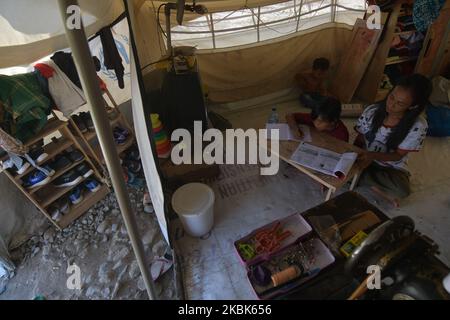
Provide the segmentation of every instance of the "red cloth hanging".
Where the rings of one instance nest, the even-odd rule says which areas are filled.
[[[34,65],[35,70],[36,69],[41,73],[43,77],[47,78],[47,79],[53,76],[54,72],[55,72],[53,68],[46,64],[42,63],[37,63],[39,64]]]

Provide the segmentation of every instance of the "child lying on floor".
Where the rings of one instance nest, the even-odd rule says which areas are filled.
[[[355,128],[359,134],[354,144],[368,151],[360,155],[362,166],[366,168],[361,176],[359,184],[368,186],[376,193],[390,201],[395,207],[399,207],[399,199],[407,197],[410,193],[409,173],[407,164],[408,152],[418,152],[423,144],[427,130],[427,122],[421,115],[425,108],[432,89],[431,82],[422,75],[414,74],[399,81],[384,101],[367,107],[359,119]]]
[[[323,102],[328,94],[325,85],[325,81],[326,81],[330,64],[326,58],[316,58],[313,63],[312,70],[308,72],[299,73],[294,77],[301,92],[300,101],[303,106],[307,108],[313,109],[319,104]]]
[[[296,138],[301,138],[303,134],[297,125],[304,124],[316,128],[319,132],[324,132],[338,139],[348,142],[349,136],[348,130],[344,124],[340,119],[341,109],[341,105],[339,101],[333,98],[329,97],[319,104],[312,110],[310,114],[304,113],[295,113],[286,115],[286,119],[288,124]]]

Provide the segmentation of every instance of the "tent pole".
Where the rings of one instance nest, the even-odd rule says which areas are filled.
[[[67,40],[71,48],[76,66],[83,86],[83,90],[88,101],[91,106],[92,119],[95,127],[106,164],[118,202],[131,242],[146,288],[149,298],[153,300],[156,299],[156,295],[148,268],[145,261],[145,254],[142,242],[139,236],[137,225],[134,214],[132,210],[127,188],[113,138],[112,132],[100,90],[96,72],[84,29],[83,25],[78,29],[69,29],[66,22],[74,13],[67,13],[68,6],[78,6],[77,0],[58,0],[59,7],[61,16],[65,30]]]

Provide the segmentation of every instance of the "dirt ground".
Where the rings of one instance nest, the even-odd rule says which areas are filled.
[[[46,230],[32,237],[25,243],[10,253],[17,268],[14,276],[6,283],[0,284],[0,300],[22,299],[27,300],[43,297],[48,300],[71,299],[149,299],[131,245],[114,193],[112,192],[69,227],[60,232],[48,223]],[[157,257],[167,252],[168,247],[161,233],[154,212],[145,213],[142,201],[144,189],[129,187],[130,197],[144,245],[148,266]],[[155,282],[155,291],[160,299],[174,299],[176,294],[174,288],[174,272],[172,267]],[[68,270],[68,265],[76,264],[80,268],[81,280],[81,289],[68,289],[67,282],[73,271]],[[152,211],[151,205],[146,211]]]

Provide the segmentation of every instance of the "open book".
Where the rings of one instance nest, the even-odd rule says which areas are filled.
[[[278,129],[279,131],[279,140],[300,141],[311,142],[312,140],[311,136],[310,129],[308,126],[304,125],[299,125],[299,129],[302,131],[303,135],[302,139],[297,139],[292,132],[288,124],[284,123],[268,123],[266,124],[267,134],[267,139],[270,139],[271,135],[271,130]]]
[[[303,166],[340,179],[345,179],[347,176],[357,157],[357,153],[349,152],[341,154],[302,142],[292,155],[291,160]]]

